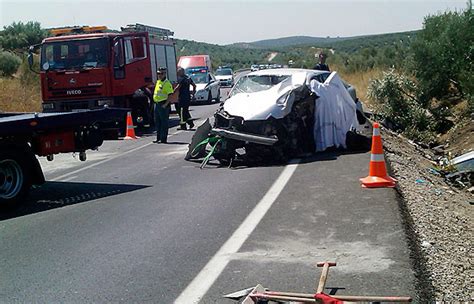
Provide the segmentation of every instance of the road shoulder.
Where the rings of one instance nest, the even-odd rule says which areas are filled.
[[[260,283],[271,289],[304,292],[313,292],[320,272],[314,265],[318,262],[328,260],[337,262],[338,266],[331,269],[327,286],[339,288],[337,294],[376,295],[396,295],[415,296],[414,285],[415,279],[406,238],[395,191],[391,189],[364,189],[360,187],[358,178],[367,174],[369,154],[349,154],[341,155],[327,153],[321,154],[310,160],[303,161],[269,212],[238,253],[234,254],[231,261],[221,276],[211,288],[202,303],[223,303],[219,296]]]

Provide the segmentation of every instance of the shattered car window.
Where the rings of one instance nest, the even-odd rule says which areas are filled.
[[[289,78],[289,75],[249,75],[241,78],[237,83],[232,91],[230,95],[231,96],[235,95],[239,93],[252,93],[267,90],[285,80]]]

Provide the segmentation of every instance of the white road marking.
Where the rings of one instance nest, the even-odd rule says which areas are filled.
[[[102,164],[115,159],[124,155],[126,155],[134,152],[144,148],[152,144],[151,142],[148,143],[143,145],[116,155],[107,158],[92,164],[64,174],[52,179],[47,179],[50,181],[59,181],[63,179],[68,178],[64,181],[70,180],[76,177],[77,176],[71,177],[69,177],[83,171]],[[207,118],[207,117],[203,119],[196,119],[195,124],[198,126],[202,124]],[[184,132],[182,130],[178,130],[168,135],[170,137]],[[175,154],[175,152],[172,153]]]
[[[97,162],[78,169],[49,180],[50,181],[58,181],[65,178],[91,168],[102,164],[115,159],[122,156],[132,153],[153,144],[152,142],[148,142],[148,143],[130,150],[126,151],[111,157],[102,160]]]
[[[66,182],[74,179],[77,178],[77,175],[76,175],[69,177],[62,180],[62,182]]]
[[[49,179],[49,181],[59,181],[70,176],[91,168],[102,164],[115,159],[122,156],[129,154],[142,149],[148,146],[153,144],[152,142],[148,142],[148,143],[130,150],[121,153],[107,158],[87,166],[78,169],[64,174],[52,179]],[[183,133],[183,131],[179,130],[172,133],[167,137],[171,137],[181,133]],[[196,124],[202,123],[204,120],[201,121],[197,119]],[[66,181],[68,180],[63,180]]]
[[[275,201],[290,179],[295,171],[300,160],[298,159],[287,165],[283,171],[264,196],[247,217],[204,267],[185,289],[181,293],[174,303],[181,304],[198,303],[220,275],[232,258],[233,254],[237,253],[240,248],[257,226]]]

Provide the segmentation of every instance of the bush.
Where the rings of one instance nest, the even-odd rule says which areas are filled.
[[[6,76],[11,77],[18,69],[22,61],[19,57],[12,53],[7,51],[3,51],[1,52],[0,53],[0,75],[2,76]]]
[[[393,69],[384,73],[381,79],[371,80],[369,84],[368,93],[369,98],[374,102],[380,114],[384,118],[389,120],[401,131],[408,137],[415,140],[426,142],[431,141],[434,137],[435,119],[431,112],[427,109],[422,107],[417,98],[420,92],[416,83],[406,76],[396,73]]]
[[[422,101],[426,104],[433,98],[440,99],[455,95],[459,95],[465,97],[474,96],[474,14],[472,10],[467,10],[464,12],[448,12],[433,16],[429,16],[425,18],[423,30],[418,34],[412,46],[415,72],[418,79],[423,93],[420,97]]]

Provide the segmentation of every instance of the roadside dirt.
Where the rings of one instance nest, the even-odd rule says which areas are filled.
[[[412,256],[417,273],[421,299],[429,301],[463,301],[468,302],[474,300],[473,243],[474,214],[473,210],[474,196],[465,190],[456,189],[445,182],[443,178],[430,169],[433,165],[429,160],[435,158],[431,151],[411,143],[406,139],[384,129],[383,137],[386,156],[391,168],[391,173],[398,181],[397,189],[401,197],[400,206],[407,225],[407,232],[412,244]],[[456,150],[462,150],[465,145],[460,145]]]
[[[440,142],[444,143],[445,149],[444,148],[445,153],[451,152],[453,156],[461,155],[470,151],[474,149],[474,123],[472,119],[467,119],[457,123],[448,133],[440,137]]]

